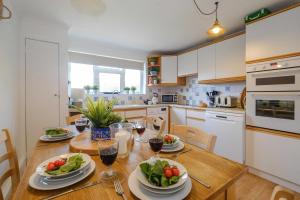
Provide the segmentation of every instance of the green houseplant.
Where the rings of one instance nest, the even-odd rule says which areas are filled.
[[[113,112],[113,107],[116,103],[116,100],[107,101],[102,98],[101,98],[97,101],[93,101],[89,96],[87,99],[86,106],[86,110],[85,108],[81,108],[74,106],[74,108],[88,118],[92,124],[91,133],[91,140],[95,140],[99,138],[110,138],[111,136],[109,128],[109,125],[116,123],[121,122],[122,118],[117,114]]]
[[[129,94],[130,88],[131,87],[124,87],[124,89],[123,89],[126,94]]]
[[[84,90],[85,89],[87,94],[89,94],[91,89],[93,88],[89,85],[85,85],[87,86],[84,86]]]
[[[133,94],[135,94],[136,88],[137,87],[133,86],[130,88]]]

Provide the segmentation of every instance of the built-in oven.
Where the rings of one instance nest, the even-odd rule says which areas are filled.
[[[293,91],[300,90],[300,58],[287,59],[278,61],[267,62],[258,64],[248,65],[247,68],[247,80],[246,84],[247,88],[247,91],[262,91],[266,92],[271,91]]]
[[[258,64],[247,65],[247,78],[246,83],[247,87],[246,120],[247,125],[296,133],[300,134],[300,57],[295,57],[286,59],[266,62]]]
[[[247,125],[284,131],[295,133],[300,133],[300,92],[247,92],[247,96],[246,111],[247,115],[246,120]]]
[[[177,104],[178,101],[177,96],[176,94],[162,94],[161,97],[161,103],[165,104],[164,103],[168,104],[169,103],[173,104]]]

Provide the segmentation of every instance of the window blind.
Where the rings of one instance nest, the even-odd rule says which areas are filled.
[[[88,54],[75,52],[69,52],[69,61],[73,63],[87,64],[92,65],[102,66],[115,67],[121,68],[132,69],[143,70],[144,68],[144,63],[142,62],[130,60],[116,58],[101,56]]]

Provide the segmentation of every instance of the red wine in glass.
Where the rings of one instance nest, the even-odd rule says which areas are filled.
[[[103,164],[106,164],[104,165],[109,166],[113,164],[117,157],[118,151],[118,149],[113,147],[111,147],[109,148],[101,149],[99,155],[100,153],[100,159],[102,160]]]
[[[156,153],[160,153],[158,152],[162,149],[163,143],[163,139],[161,138],[151,138],[150,140],[149,138],[149,143],[152,150],[153,151]]]
[[[87,125],[81,124],[76,124],[76,126],[75,124],[76,128],[79,132],[83,132],[85,130],[86,126]]]
[[[143,126],[137,126],[136,129],[138,134],[141,135],[144,133],[146,128]]]

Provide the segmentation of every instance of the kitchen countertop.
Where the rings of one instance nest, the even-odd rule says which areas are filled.
[[[245,114],[245,110],[244,110],[240,108],[204,108],[197,106],[184,105],[174,104],[157,104],[153,105],[137,104],[133,104],[131,105],[118,105],[114,106],[114,110],[116,111],[121,110],[126,110],[143,109],[157,107],[166,107],[166,106],[182,108],[198,110],[207,111],[223,112],[241,114]],[[76,112],[76,110],[71,108],[69,108],[69,112]]]

